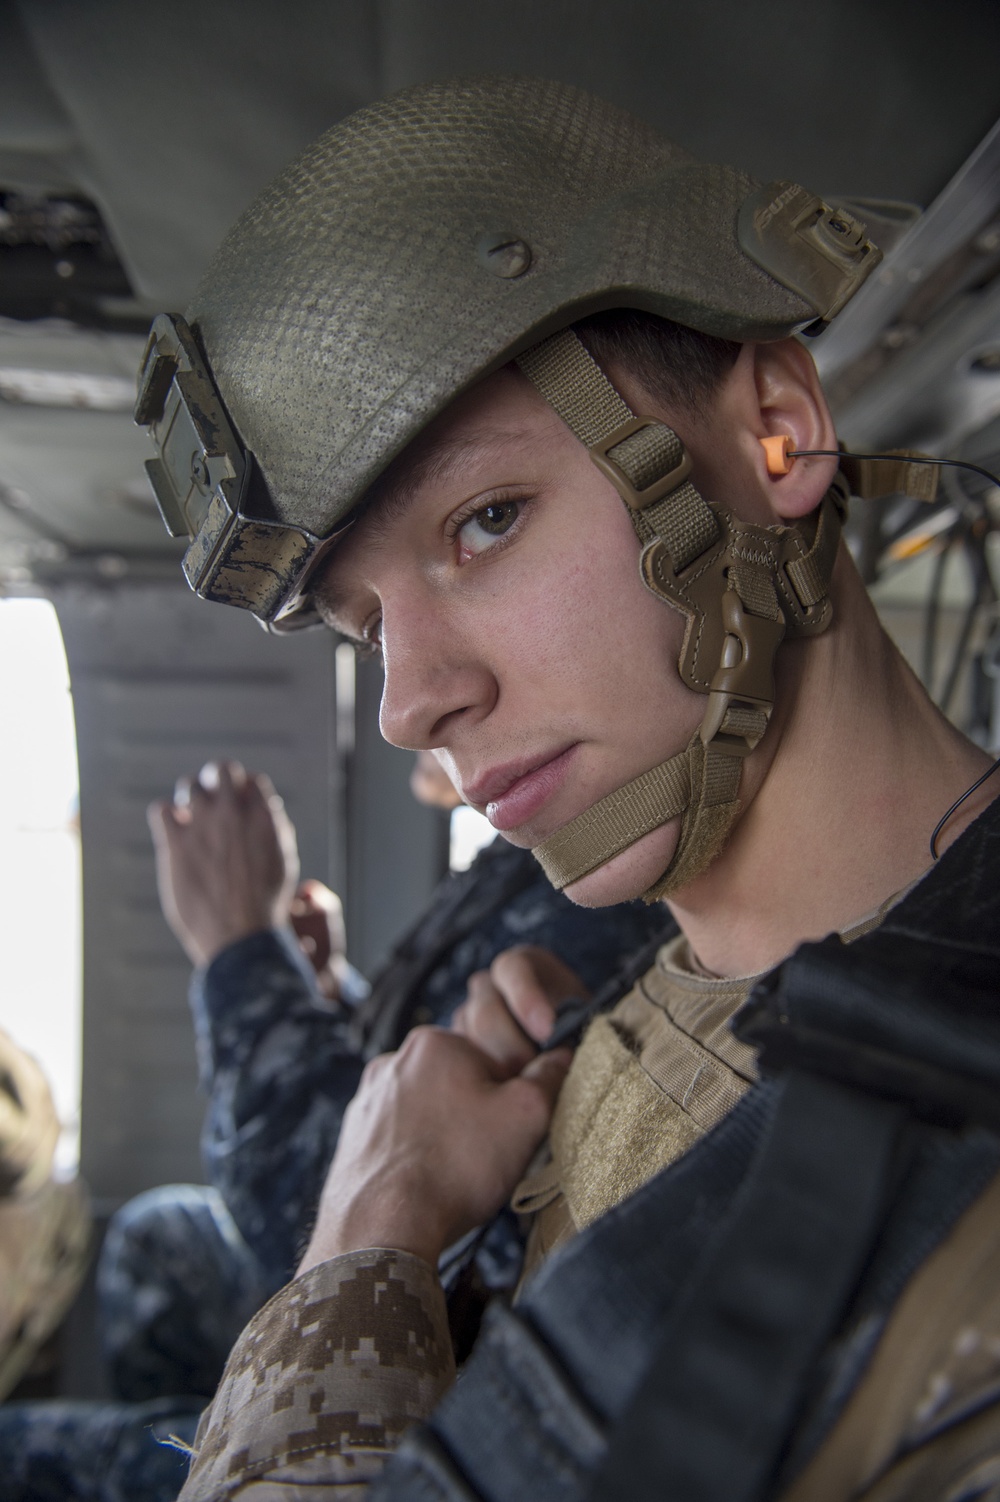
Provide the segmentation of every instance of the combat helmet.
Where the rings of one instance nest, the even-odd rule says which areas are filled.
[[[762,186],[740,171],[701,163],[627,112],[559,82],[490,76],[411,89],[346,118],[305,151],[253,203],[224,240],[185,318],[163,314],[153,323],[140,381],[136,420],[148,426],[158,455],[147,467],[169,530],[192,539],[182,564],[189,583],[202,596],[248,609],[273,630],[312,623],[308,581],[374,481],[420,431],[468,385],[515,360],[586,447],[624,499],[640,539],[644,582],[689,618],[679,665],[684,682],[709,696],[705,721],[688,749],[609,796],[535,851],[554,883],[564,887],[679,812],[684,816],[678,855],[649,898],[671,891],[706,862],[734,818],[742,759],[763,735],[773,698],[771,661],[782,636],[822,631],[830,620],[827,586],[839,535],[841,496],[832,492],[813,519],[795,527],[747,527],[699,495],[680,439],[664,422],[633,413],[568,325],[603,309],[634,308],[734,342],[776,340],[832,319],[880,259],[861,222],[792,182]]]

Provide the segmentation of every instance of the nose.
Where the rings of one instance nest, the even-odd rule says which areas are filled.
[[[404,749],[419,750],[451,745],[461,726],[476,722],[490,713],[497,696],[497,686],[493,671],[474,641],[442,608],[436,608],[425,599],[390,608],[384,599],[381,635],[385,677],[380,710],[380,731],[385,740]]]

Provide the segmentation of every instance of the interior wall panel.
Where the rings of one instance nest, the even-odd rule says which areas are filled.
[[[415,803],[408,785],[414,755],[386,744],[378,732],[378,713],[383,681],[379,663],[365,658],[357,663],[355,748],[349,762],[347,816],[349,862],[347,919],[349,952],[368,975],[378,966],[395,938],[412,923],[427,902],[428,896],[447,868],[448,816]]]
[[[149,800],[170,792],[178,776],[194,772],[209,758],[234,757],[273,776],[298,830],[303,872],[343,888],[346,862],[342,791],[335,752],[334,639],[324,631],[284,642],[267,636],[244,614],[200,602],[181,587],[120,588],[104,594],[68,590],[55,598],[70,664],[80,757],[84,903],[84,1004],[82,1169],[96,1196],[117,1200],[159,1183],[202,1178],[197,1146],[204,1106],[197,1088],[193,1041],[187,1002],[189,965],[160,914],[145,812]]]

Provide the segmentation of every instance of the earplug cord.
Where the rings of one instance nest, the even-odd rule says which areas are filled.
[[[938,842],[941,832],[964,802],[978,790],[1000,767],[999,757],[951,806],[936,825],[930,839],[930,855],[935,862],[939,859]],[[787,449],[787,458],[820,456],[827,457],[845,457],[855,459],[900,463],[903,455],[859,453],[846,450],[795,450]],[[907,454],[904,461],[908,463],[922,463],[969,470],[988,480],[994,485],[1000,487],[1000,478],[988,470],[969,461],[918,456]]]
[[[904,456],[885,453],[857,453],[845,449],[835,450],[798,450],[787,449],[787,458],[819,456],[830,457],[842,457],[867,461],[918,463],[966,469],[978,474],[1000,488],[1000,477],[986,469],[971,462],[952,459],[917,456],[908,453]]]

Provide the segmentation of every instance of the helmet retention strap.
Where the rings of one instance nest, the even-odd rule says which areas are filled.
[[[636,416],[572,330],[564,330],[518,356],[516,364],[582,443],[623,500],[642,547],[641,576],[650,590],[690,618],[678,665],[684,683],[709,697],[701,727],[684,750],[607,795],[532,851],[557,890],[579,880],[673,818],[682,817],[680,838],[668,868],[642,895],[650,903],[678,890],[706,868],[719,852],[738,813],[742,762],[763,737],[774,702],[773,659],[783,636],[816,634],[830,623],[828,585],[838,547],[844,494],[835,486],[816,513],[814,526],[747,526],[720,507],[709,505],[690,480],[691,462],[678,435],[659,419]]]

